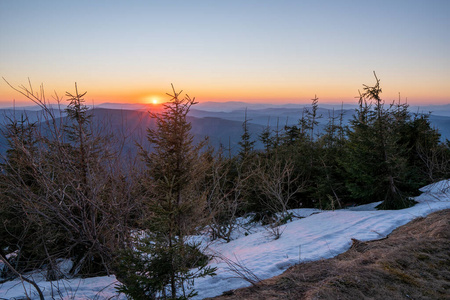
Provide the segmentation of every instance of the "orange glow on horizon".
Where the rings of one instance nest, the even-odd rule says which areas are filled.
[[[148,95],[150,96],[146,96],[141,99],[139,99],[137,100],[142,100],[137,102],[141,102],[145,104],[151,104],[156,105],[160,103],[160,97],[153,95]]]
[[[236,84],[231,86],[221,85],[214,85],[200,86],[192,84],[182,83],[175,85],[176,91],[183,91],[182,98],[187,94],[198,102],[223,102],[236,101],[252,103],[290,104],[309,104],[316,94],[319,99],[319,104],[348,103],[357,103],[356,97],[362,85],[354,84],[339,85],[326,83],[322,84],[300,84],[296,86],[286,87],[277,85],[261,87],[255,84],[249,87],[243,87]],[[99,85],[82,83],[78,84],[79,92],[88,92],[84,98],[87,104],[98,105],[104,103],[144,104],[154,106],[167,102],[171,98],[165,93],[172,93],[170,85],[155,85],[147,89],[144,84],[136,86],[116,85],[109,88]],[[428,92],[409,86],[397,86],[387,81],[383,87],[382,98],[388,103],[398,99],[398,94],[400,90],[402,100],[408,99],[408,105],[429,105],[450,104],[450,99],[445,96],[447,89],[432,89]],[[20,106],[34,105],[31,101],[27,100],[3,82],[0,86],[0,106],[13,106],[15,99],[15,105]],[[47,91],[55,90],[62,99],[62,104],[66,103],[65,91],[73,93],[73,84],[64,85],[53,88],[51,84],[46,84]],[[53,93],[47,92],[46,99],[53,103]],[[12,86],[19,86],[16,82]],[[35,90],[38,86],[32,85]]]

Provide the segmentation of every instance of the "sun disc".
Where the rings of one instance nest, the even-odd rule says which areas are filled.
[[[155,105],[159,104],[160,100],[159,102],[159,97],[155,95],[149,95],[143,98],[143,100],[144,103]]]

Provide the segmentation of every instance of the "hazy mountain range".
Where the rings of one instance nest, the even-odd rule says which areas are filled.
[[[281,105],[265,104],[255,104],[240,102],[206,102],[192,107],[189,116],[196,142],[208,137],[210,145],[216,148],[222,145],[226,148],[230,148],[234,155],[239,149],[238,143],[243,132],[242,125],[247,114],[249,129],[253,138],[256,142],[255,147],[261,149],[262,145],[258,140],[258,136],[265,127],[269,126],[273,129],[281,129],[286,125],[292,125],[297,124],[303,113],[305,106],[292,104]],[[137,104],[116,104],[106,103],[97,106],[92,110],[95,122],[101,129],[101,133],[107,133],[125,140],[123,148],[125,153],[135,154],[137,149],[135,145],[139,143],[147,147],[146,140],[146,129],[155,125],[147,111],[155,110],[156,106]],[[439,130],[443,140],[450,139],[450,105],[410,107],[411,113],[431,113],[430,120],[433,126]],[[342,110],[344,123],[348,123],[355,111],[356,105],[319,105],[318,115],[322,116],[319,120],[319,132],[323,130],[330,117],[338,118]],[[0,109],[0,130],[13,118],[20,119],[25,114],[30,121],[39,123],[44,121],[41,111],[33,107],[11,109]],[[64,123],[66,118],[63,112],[55,108],[55,118]],[[4,154],[6,149],[6,141],[3,135],[0,139],[0,153]]]

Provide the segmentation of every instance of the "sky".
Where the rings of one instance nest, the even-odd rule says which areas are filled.
[[[55,92],[62,97],[66,91],[73,92],[76,81],[79,91],[87,91],[86,101],[99,104],[105,102],[142,103],[167,100],[166,93],[171,91],[171,84],[200,101],[241,101],[267,103],[304,103],[317,96],[322,103],[353,102],[364,84],[371,85],[375,83],[373,70],[381,80],[383,100],[407,99],[409,104],[450,104],[450,0],[396,0],[362,1],[358,0],[276,1],[233,1],[155,1],[99,1],[0,0],[0,75],[13,86],[28,85],[28,78],[35,89],[44,84],[47,99]],[[0,106],[22,105],[24,98],[0,79]]]

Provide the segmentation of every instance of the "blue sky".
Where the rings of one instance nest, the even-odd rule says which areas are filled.
[[[0,74],[15,86],[26,83],[28,76],[36,86],[43,82],[47,89],[62,94],[67,90],[72,90],[74,81],[96,101],[141,102],[153,97],[160,97],[170,90],[170,83],[203,101],[218,101],[237,100],[267,102],[305,102],[316,94],[324,101],[352,101],[361,85],[374,83],[372,71],[376,71],[381,80],[386,101],[398,97],[399,92],[411,102],[450,103],[450,1],[401,1],[194,1],[37,1],[1,0],[0,5]],[[2,81],[0,85],[0,101],[7,103],[21,98]]]

